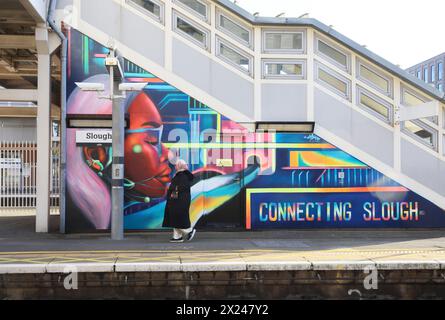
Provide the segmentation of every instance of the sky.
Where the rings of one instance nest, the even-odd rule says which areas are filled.
[[[332,25],[334,29],[361,45],[365,45],[370,50],[396,65],[400,66],[405,69],[423,61],[445,52],[445,41],[440,39],[445,39],[445,0],[439,0],[291,0],[237,0],[237,4],[251,13],[259,12],[261,16],[275,16],[283,12],[285,17],[297,17],[305,13],[309,13],[309,17],[314,18],[327,25]]]

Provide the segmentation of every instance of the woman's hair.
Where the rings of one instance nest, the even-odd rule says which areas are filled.
[[[175,164],[175,165],[177,172],[188,170],[188,166],[186,162],[182,159],[178,159]]]
[[[109,186],[97,173],[88,166],[84,158],[82,149],[77,146],[75,141],[76,129],[67,129],[67,160],[67,190],[73,202],[80,210],[86,219],[97,229],[106,229],[110,227],[111,213],[111,198]],[[67,112],[70,114],[93,114],[112,115],[112,102],[108,99],[100,99],[96,92],[83,92],[77,87],[71,94],[67,103]],[[83,82],[102,83],[105,87],[104,95],[109,95],[110,89],[109,75],[105,74],[92,76]],[[128,108],[135,95],[130,95],[125,102],[125,108]]]
[[[67,160],[67,190],[73,202],[80,210],[86,219],[97,229],[106,229],[110,226],[111,212],[111,200],[109,188],[105,182],[88,166],[84,159],[82,149],[77,146],[75,141],[76,129],[67,129]],[[99,99],[98,94],[94,92],[83,92],[77,87],[71,94],[67,102],[67,113],[72,114],[111,114],[112,108],[112,102],[107,99]],[[109,94],[109,75],[96,75],[85,80],[85,82],[103,83],[105,86],[105,94]]]

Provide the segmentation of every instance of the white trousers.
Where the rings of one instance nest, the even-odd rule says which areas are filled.
[[[193,229],[191,226],[190,228],[186,229],[180,229],[174,228],[173,231],[173,239],[176,239],[185,238],[185,236],[189,234]]]

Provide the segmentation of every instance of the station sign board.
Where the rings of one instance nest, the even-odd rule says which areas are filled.
[[[103,129],[99,130],[95,129],[97,130],[77,130],[76,133],[76,144],[103,144],[101,145],[107,144],[111,145],[112,143],[112,130],[107,129]]]

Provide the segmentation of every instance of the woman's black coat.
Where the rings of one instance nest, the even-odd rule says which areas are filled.
[[[172,180],[172,181],[167,193],[167,201],[164,216],[163,227],[168,228],[189,229],[191,225],[189,214],[191,199],[190,189],[193,179],[193,175],[190,171],[186,170],[177,173]],[[171,194],[177,187],[179,194],[177,199],[172,199]]]

